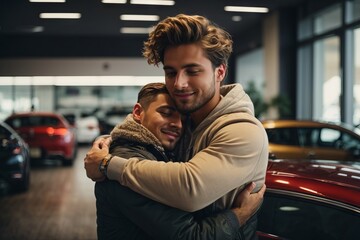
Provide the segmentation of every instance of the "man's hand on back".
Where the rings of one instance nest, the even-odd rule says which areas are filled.
[[[252,182],[241,191],[235,200],[232,211],[234,212],[237,217],[240,224],[240,226],[244,225],[249,219],[258,209],[263,200],[263,197],[266,189],[266,185],[264,184],[260,190],[260,191],[256,193],[252,193],[252,192],[256,186],[257,185],[253,182]]]
[[[109,146],[111,142],[111,137],[99,137],[99,138],[95,140],[93,144],[91,149],[89,150],[84,159],[84,166],[86,171],[87,177],[88,177],[94,181],[101,181],[105,179],[105,177],[99,170],[99,166],[101,162],[104,158],[109,152]]]

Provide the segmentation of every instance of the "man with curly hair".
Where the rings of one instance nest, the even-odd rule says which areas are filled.
[[[231,208],[237,195],[249,182],[255,182],[257,192],[265,182],[265,176],[268,159],[268,141],[266,133],[261,123],[255,118],[253,105],[249,97],[240,84],[221,85],[227,74],[228,60],[232,52],[232,39],[228,33],[202,16],[180,14],[174,17],[169,17],[158,23],[145,43],[143,55],[147,58],[149,64],[163,65],[166,86],[178,110],[186,116],[185,123],[185,132],[176,150],[178,158],[176,162],[163,162],[115,157],[106,165],[106,177],[117,181],[121,184],[147,197],[164,204],[190,212],[200,211],[203,218],[215,212]],[[109,138],[96,141],[84,160],[87,176],[95,181],[103,180],[105,175],[97,168],[102,165],[102,160],[108,153]],[[256,238],[256,213],[238,231],[236,237],[250,239]]]

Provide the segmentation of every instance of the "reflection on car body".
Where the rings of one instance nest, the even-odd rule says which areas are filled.
[[[300,161],[294,160],[270,160],[269,163],[266,180],[267,190],[264,198],[264,202],[259,215],[258,230],[259,239],[358,239],[358,228],[360,225],[360,164],[355,162],[327,160],[306,160]]]
[[[14,190],[20,191],[24,191],[28,190],[30,181],[30,160],[28,146],[24,140],[9,126],[6,123],[0,122],[0,182],[4,181],[4,188],[8,189],[7,188],[9,184],[13,191]]]
[[[64,117],[58,114],[49,112],[29,112],[25,113],[15,113],[8,117],[5,121],[9,125],[26,141],[30,148],[30,156],[32,160],[40,159],[53,158],[61,159],[64,165],[72,165],[73,162],[76,155],[76,142],[74,133],[69,124]]]
[[[289,158],[294,159],[328,159],[354,161],[360,160],[360,130],[356,128],[352,128],[345,125],[315,121],[289,120],[271,120],[267,121],[262,121],[268,135],[269,141],[269,154],[270,158],[275,159]]]

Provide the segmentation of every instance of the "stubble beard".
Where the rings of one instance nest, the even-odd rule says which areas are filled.
[[[202,99],[194,99],[193,103],[190,103],[188,106],[186,101],[186,103],[175,101],[175,105],[176,105],[178,111],[182,114],[184,114],[184,115],[193,113],[197,111],[207,104],[214,96],[215,94],[215,76],[213,76],[213,79],[212,84],[209,89],[205,89],[207,90],[202,92],[205,94],[205,95],[200,98]]]

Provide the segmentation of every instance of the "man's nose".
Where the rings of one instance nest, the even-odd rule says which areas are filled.
[[[170,124],[171,124],[172,127],[176,127],[176,128],[180,129],[182,128],[182,124],[181,117],[179,116],[175,116],[177,117],[174,117]]]
[[[188,78],[184,72],[179,72],[176,77],[175,86],[175,88],[180,89],[182,89],[188,87]]]

